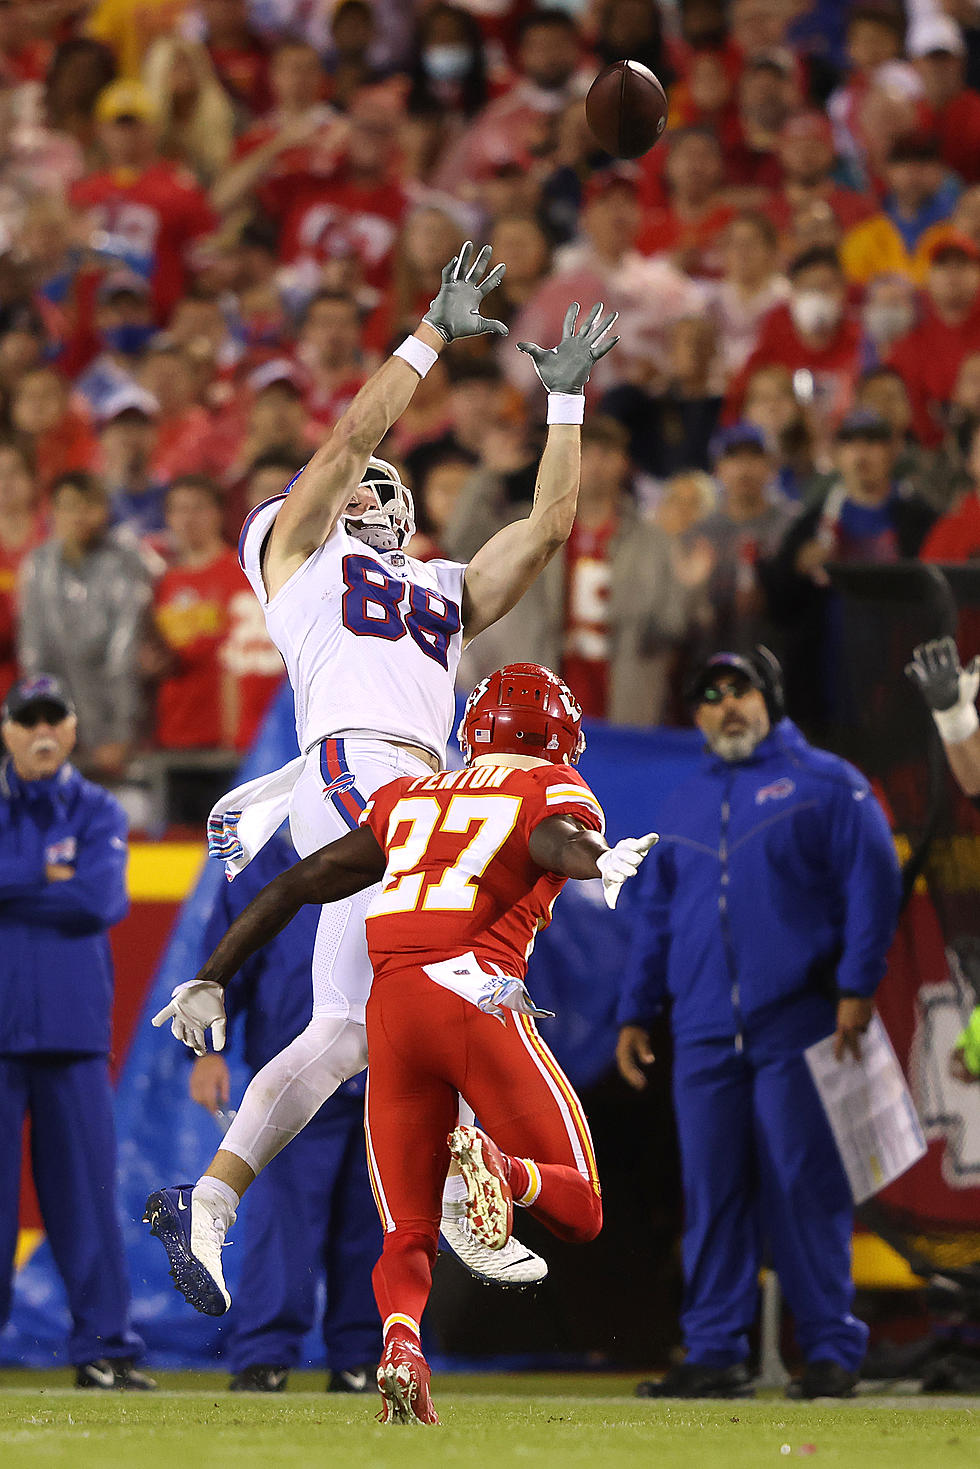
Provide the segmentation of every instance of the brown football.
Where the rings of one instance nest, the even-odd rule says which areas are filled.
[[[666,124],[668,113],[668,100],[660,81],[647,67],[636,61],[622,60],[605,67],[595,79],[586,97],[586,115],[591,131],[605,150],[617,158],[636,158],[647,152],[658,140]]]

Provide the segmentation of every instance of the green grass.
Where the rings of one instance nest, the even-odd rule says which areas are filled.
[[[198,1469],[250,1469],[343,1464],[374,1469],[433,1469],[436,1463],[459,1469],[521,1469],[595,1469],[599,1466],[641,1466],[647,1469],[762,1469],[808,1460],[814,1467],[852,1466],[856,1469],[975,1469],[980,1461],[980,1402],[866,1397],[838,1405],[789,1403],[776,1395],[753,1402],[654,1404],[632,1398],[633,1378],[541,1375],[467,1377],[447,1376],[434,1380],[434,1396],[444,1427],[427,1431],[384,1429],[374,1422],[375,1398],[325,1395],[320,1377],[295,1374],[285,1395],[228,1395],[225,1377],[214,1374],[160,1374],[161,1391],[148,1395],[72,1391],[67,1373],[0,1373],[0,1464],[5,1469],[68,1467],[75,1469]]]

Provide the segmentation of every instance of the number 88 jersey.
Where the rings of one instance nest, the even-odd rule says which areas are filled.
[[[510,976],[523,977],[536,933],[550,922],[553,905],[566,879],[536,866],[528,850],[534,827],[549,815],[573,815],[594,831],[604,830],[603,809],[583,779],[571,766],[550,764],[524,769],[478,763],[463,770],[395,781],[376,792],[360,818],[369,826],[387,855],[387,872],[366,917],[368,946],[375,974],[472,952],[485,963],[497,963]]]
[[[286,497],[285,493],[254,508],[243,526],[238,553],[247,578],[263,608],[268,632],[282,655],[294,694],[298,744],[304,752],[323,739],[350,732],[372,733],[428,749],[443,761],[455,711],[454,681],[462,649],[461,610],[465,565],[447,561],[420,562],[397,551],[382,553],[351,537],[340,523],[272,599],[268,599],[261,569],[262,548]]]

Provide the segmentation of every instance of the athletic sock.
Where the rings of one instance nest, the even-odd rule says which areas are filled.
[[[454,1174],[447,1177],[442,1195],[442,1212],[444,1217],[455,1220],[462,1218],[465,1213],[465,1205],[467,1197],[466,1183],[462,1174]]]
[[[205,1173],[198,1181],[193,1191],[191,1202],[200,1204],[221,1221],[226,1231],[234,1224],[241,1200],[239,1195],[227,1184]]]

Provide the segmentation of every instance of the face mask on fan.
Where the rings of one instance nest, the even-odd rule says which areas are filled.
[[[469,47],[464,44],[437,44],[426,47],[422,53],[422,65],[426,74],[431,80],[441,82],[459,82],[468,74],[472,61],[472,53]]]
[[[842,305],[834,296],[818,291],[806,290],[793,293],[790,298],[789,305],[793,321],[799,331],[805,334],[821,334],[832,330],[839,322],[842,312]]]

